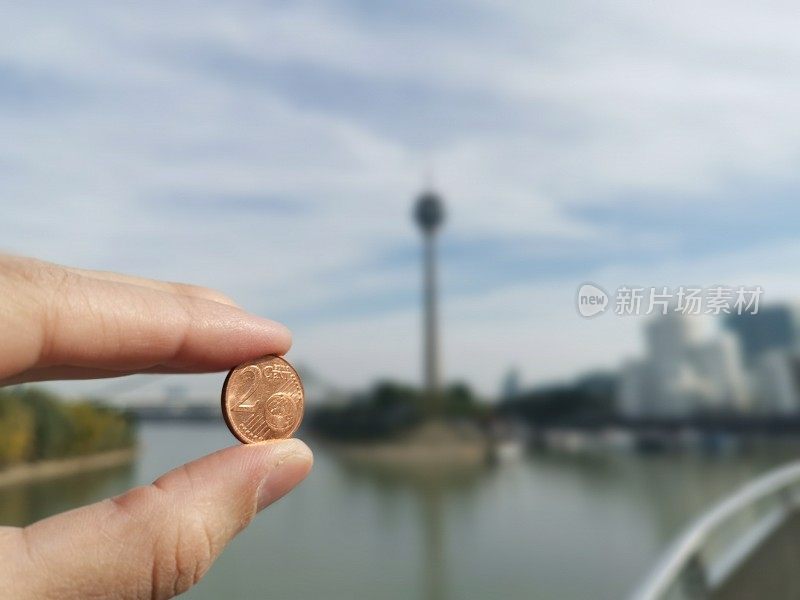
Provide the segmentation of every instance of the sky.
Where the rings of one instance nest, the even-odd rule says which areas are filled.
[[[613,290],[617,285],[762,285],[764,302],[792,300],[800,291],[793,265],[798,264],[800,121],[800,40],[796,7],[787,2],[607,2],[408,1],[242,2],[0,2],[0,249],[72,265],[200,284],[221,289],[251,311],[286,322],[296,335],[289,358],[330,387],[357,389],[380,377],[420,380],[420,240],[411,220],[412,199],[430,181],[447,202],[447,222],[440,236],[443,366],[447,380],[464,379],[485,395],[496,394],[509,367],[518,367],[525,385],[564,380],[593,368],[613,368],[641,350],[641,320],[607,315],[584,321],[575,312],[575,290],[587,280]],[[216,396],[221,376],[159,377],[131,386],[134,397],[160,397],[168,387],[183,386],[191,398]],[[111,393],[107,381],[62,385],[75,393]]]

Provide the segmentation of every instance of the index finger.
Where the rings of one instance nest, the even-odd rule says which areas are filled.
[[[141,286],[117,280],[90,277],[47,263],[22,259],[4,259],[0,264],[0,285],[8,290],[0,300],[0,381],[30,370],[74,368],[116,371],[126,373],[143,371],[178,372],[219,371],[265,354],[283,354],[289,349],[291,338],[289,330],[279,323],[250,314],[236,307],[193,295],[176,294],[156,287]]]

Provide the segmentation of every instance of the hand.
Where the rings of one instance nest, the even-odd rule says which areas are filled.
[[[117,497],[51,517],[24,528],[0,527],[0,589],[7,598],[168,598],[186,591],[201,578],[224,547],[261,510],[294,488],[308,474],[313,460],[309,449],[297,439],[277,442],[230,447],[185,465],[144,486]],[[48,379],[110,377],[133,373],[197,372],[223,370],[260,355],[285,353],[290,345],[290,333],[282,325],[248,314],[223,295],[205,288],[136,278],[110,273],[76,270],[28,259],[0,257],[0,384]]]

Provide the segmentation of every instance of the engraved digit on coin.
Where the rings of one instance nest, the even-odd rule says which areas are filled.
[[[254,407],[256,402],[255,393],[257,391],[258,383],[261,378],[261,371],[257,365],[251,365],[244,368],[238,375],[236,379],[236,385],[238,389],[234,391],[234,395],[240,398],[233,410],[236,411],[251,411]]]
[[[222,393],[222,410],[225,421],[231,431],[241,442],[248,443],[290,437],[300,425],[304,410],[304,391],[298,374],[290,364],[280,357],[269,356],[242,364],[232,370],[226,378]]]

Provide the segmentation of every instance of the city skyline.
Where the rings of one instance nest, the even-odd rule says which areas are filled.
[[[619,369],[615,408],[623,415],[635,418],[681,418],[696,414],[793,415],[800,413],[800,314],[797,304],[776,304],[767,306],[752,314],[722,314],[711,320],[712,328],[703,328],[700,320],[675,312],[653,315],[645,323],[643,329],[646,351],[640,356],[626,360]]]

